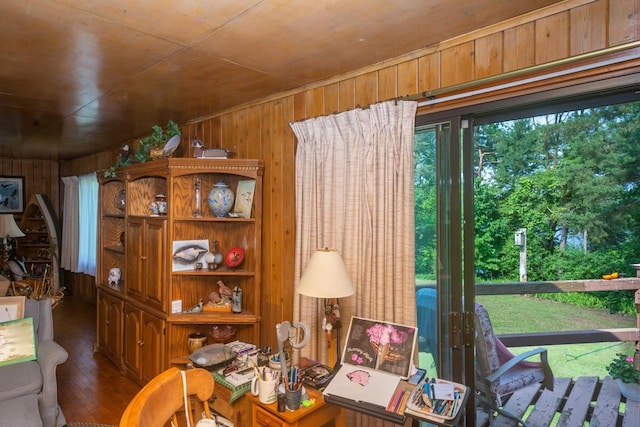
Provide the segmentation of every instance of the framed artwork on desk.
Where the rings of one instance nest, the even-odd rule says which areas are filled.
[[[20,319],[24,317],[24,313],[25,303],[26,298],[23,296],[13,296],[9,297],[0,297],[0,322],[10,321]]]

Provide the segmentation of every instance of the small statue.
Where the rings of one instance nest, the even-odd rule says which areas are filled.
[[[224,302],[230,302],[232,298],[233,294],[233,291],[228,287],[220,280],[217,283],[219,287],[219,293]]]
[[[232,312],[236,313],[240,313],[242,310],[242,290],[238,284],[237,283],[233,289],[232,306]]]
[[[117,268],[112,268],[109,270],[108,283],[109,285],[114,287],[119,285],[119,284],[121,277],[121,272],[120,268],[115,267]]]
[[[200,299],[198,304],[187,310],[183,311],[183,313],[198,313],[202,311],[203,309],[204,304],[203,299]]]
[[[216,292],[214,291],[210,293],[208,298],[209,300],[209,304],[207,305],[214,305],[220,302],[221,298],[219,294]]]

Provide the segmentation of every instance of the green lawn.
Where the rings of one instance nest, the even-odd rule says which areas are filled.
[[[635,328],[636,320],[632,317],[611,314],[606,310],[583,308],[521,295],[502,295],[500,296],[478,296],[476,301],[483,305],[489,313],[496,334],[561,331],[590,329]],[[632,356],[634,349],[634,342],[606,343],[547,346],[549,361],[556,377],[597,376],[601,378],[607,375],[605,368],[619,351]],[[431,364],[430,356],[420,353],[420,365],[429,368]],[[516,355],[534,347],[510,348]]]

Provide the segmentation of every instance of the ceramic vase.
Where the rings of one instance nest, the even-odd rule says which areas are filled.
[[[214,185],[212,190],[208,193],[207,201],[210,208],[214,215],[221,218],[226,216],[232,209],[234,201],[234,192],[223,182],[219,182]]]
[[[621,392],[623,396],[624,396],[629,400],[636,401],[640,401],[640,384],[636,383],[626,383],[619,379],[616,379],[618,384]]]

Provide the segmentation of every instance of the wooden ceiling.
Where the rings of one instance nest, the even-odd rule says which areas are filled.
[[[554,3],[560,0],[477,0],[470,2],[447,0],[110,0],[3,0],[0,5],[0,157],[68,160],[118,146],[125,142],[151,133],[151,126],[173,120],[179,123],[205,116],[266,96],[315,82],[423,48]]]

